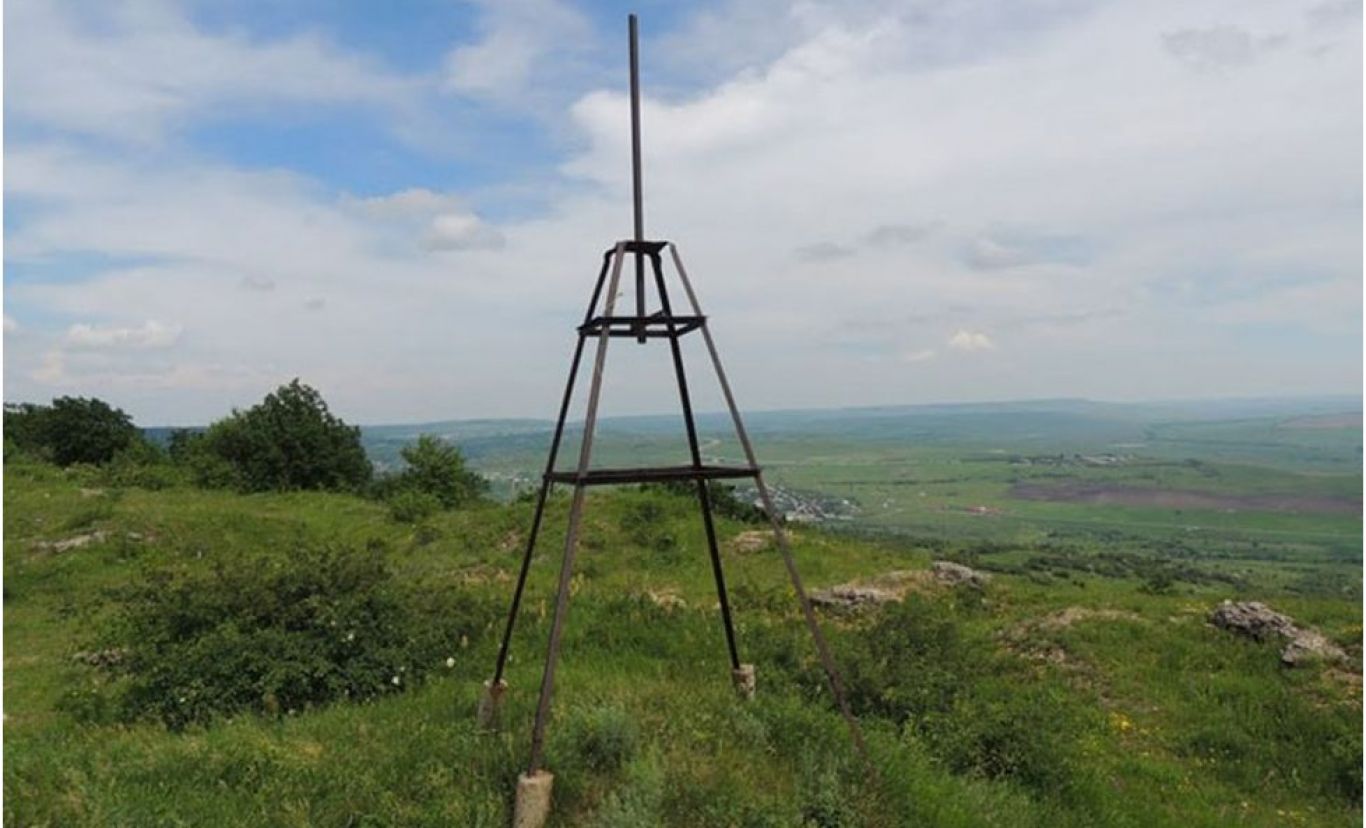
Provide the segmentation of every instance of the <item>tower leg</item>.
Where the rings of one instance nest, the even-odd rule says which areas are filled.
[[[733,679],[743,696],[753,696],[752,665],[749,670],[750,680],[746,682],[741,679],[741,666],[715,530],[707,481],[699,478],[696,483],[714,579],[725,633]],[[702,462],[681,350],[674,324],[669,321],[667,328],[690,452],[693,468],[701,468]],[[662,311],[667,319],[673,315],[658,253],[650,257]]]
[[[877,772],[870,759],[860,728],[847,703],[841,679],[794,562],[788,540],[764,479],[761,472],[754,477],[763,507],[769,518],[779,550],[802,609],[806,624],[814,642],[833,695],[850,732],[851,739],[863,760],[871,778],[877,779]],[[751,468],[758,469],[758,463],[708,326],[703,322],[701,332],[743,451]],[[701,308],[676,248],[672,243],[668,248],[691,307],[697,316],[703,316]]]
[[[567,614],[570,587],[586,490],[583,481],[590,465],[592,445],[601,391],[603,372],[610,335],[609,325],[604,324],[598,336],[593,372],[590,382],[577,470],[577,478],[569,513],[564,554],[560,572],[555,611],[551,627],[545,665],[533,729],[528,776],[535,776],[540,769],[544,755],[544,734],[547,725],[562,632]],[[604,316],[610,317],[615,304],[624,253],[620,242],[611,257],[612,268],[604,303]]]
[[[549,494],[552,486],[548,476],[554,469],[562,439],[565,423],[585,345],[585,337],[581,334],[578,338],[556,423],[529,533],[496,662],[493,678],[485,683],[477,711],[477,722],[482,729],[496,729],[502,702],[507,690],[507,684],[503,677],[509,650],[510,642]],[[585,316],[585,324],[590,320],[600,298],[613,256],[619,251],[615,248],[605,254]],[[615,287],[616,273],[612,280]]]
[[[573,565],[576,554],[585,490],[581,484],[575,490],[570,512],[564,555],[561,567],[556,601],[536,715],[533,727],[531,753],[528,774],[534,774],[541,769],[544,749],[544,735],[548,717],[563,628],[567,612]]]

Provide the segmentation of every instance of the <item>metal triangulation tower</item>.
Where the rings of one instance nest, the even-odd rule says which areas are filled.
[[[707,542],[733,678],[742,696],[754,694],[754,667],[740,661],[709,497],[708,480],[753,479],[834,695],[861,755],[868,758],[859,727],[849,710],[838,673],[793,560],[788,540],[757,460],[698,299],[674,243],[644,239],[641,168],[637,20],[629,16],[631,124],[634,216],[634,236],[606,251],[577,340],[492,680],[486,683],[479,710],[481,725],[493,726],[507,686],[503,678],[509,646],[549,494],[556,483],[573,487],[557,594],[532,737],[528,770],[519,781],[515,825],[539,825],[548,811],[551,775],[542,770],[545,738],[587,487],[600,485],[694,480]],[[593,469],[590,464],[606,355],[612,338],[633,338],[639,343],[661,338],[669,342],[691,460],[690,465]],[[745,465],[729,466],[703,464],[679,339],[694,332],[702,336],[745,458]],[[567,416],[585,349],[592,343],[594,355],[581,443],[576,469],[555,470]],[[635,313],[622,315],[616,305],[625,260],[634,263]],[[671,302],[662,262],[666,253],[686,298],[687,310],[680,315]],[[652,281],[659,308],[650,312],[646,302],[647,279]]]

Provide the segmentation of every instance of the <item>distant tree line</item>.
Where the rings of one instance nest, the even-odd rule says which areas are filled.
[[[402,450],[405,467],[397,473],[377,476],[363,448],[359,427],[349,425],[330,411],[318,390],[296,379],[272,391],[257,405],[233,412],[202,430],[179,429],[172,432],[166,447],[147,439],[128,414],[96,398],[62,397],[45,406],[30,403],[6,404],[3,414],[5,460],[28,459],[67,467],[79,464],[100,467],[111,484],[157,488],[182,482],[207,488],[229,488],[244,492],[315,490],[354,492],[386,501],[397,520],[414,521],[442,509],[458,508],[483,498],[488,482],[468,468],[459,448],[431,435],[423,435]]]

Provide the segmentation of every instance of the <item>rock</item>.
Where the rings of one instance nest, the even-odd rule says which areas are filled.
[[[847,584],[811,592],[810,601],[818,607],[843,612],[850,612],[902,599],[902,595],[892,590],[878,587]]]
[[[687,608],[687,603],[672,587],[659,590],[647,590],[646,595],[655,605],[667,611]]]
[[[83,547],[92,543],[101,542],[107,538],[108,533],[102,529],[85,534],[58,541],[41,541],[36,544],[38,548],[59,553]]]
[[[752,530],[739,533],[731,540],[731,545],[737,553],[751,553],[759,551],[767,547],[771,542],[773,535],[772,530]]]
[[[990,579],[990,575],[983,573],[961,564],[945,561],[936,561],[932,563],[931,570],[936,579],[943,583],[950,585],[966,584],[973,587],[983,588]]]
[[[73,654],[72,660],[94,667],[106,667],[115,666],[121,663],[128,653],[125,648],[109,648],[100,650],[86,651],[80,651]]]
[[[1335,661],[1347,661],[1347,654],[1317,631],[1300,627],[1293,619],[1257,601],[1237,602],[1225,599],[1210,615],[1209,620],[1214,626],[1261,642],[1279,638],[1288,640],[1281,653],[1281,662],[1287,666],[1297,666],[1309,660],[1320,659]]]
[[[1290,667],[1298,666],[1306,661],[1321,660],[1344,662],[1348,659],[1346,652],[1318,632],[1310,630],[1301,630],[1283,649],[1280,657],[1283,664]]]
[[[1292,619],[1271,609],[1261,602],[1252,601],[1236,603],[1226,600],[1210,614],[1210,622],[1217,627],[1260,641],[1265,641],[1277,636],[1290,638],[1299,632]]]

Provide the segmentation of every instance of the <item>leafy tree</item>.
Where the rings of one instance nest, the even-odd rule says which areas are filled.
[[[117,453],[142,441],[141,435],[128,414],[96,398],[62,397],[53,400],[50,407],[31,404],[7,405],[4,414],[5,437],[17,450],[34,452],[62,466],[78,463],[105,464]]]
[[[483,477],[468,468],[459,448],[437,437],[423,434],[416,442],[404,447],[400,453],[408,467],[396,477],[396,489],[418,491],[435,497],[443,508],[454,508],[476,500],[488,490],[488,483]]]
[[[173,437],[172,452],[196,469],[196,476],[202,484],[231,484],[248,491],[309,489],[348,490],[365,486],[373,472],[360,440],[360,430],[331,414],[319,392],[296,379],[272,392],[259,404],[215,422],[200,436]]]

